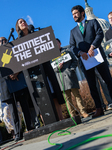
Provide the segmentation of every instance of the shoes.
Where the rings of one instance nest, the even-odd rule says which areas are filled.
[[[17,142],[23,138],[19,137],[19,135],[16,135],[14,141]]]
[[[35,125],[35,129],[38,129],[40,126],[41,125]]]
[[[107,110],[106,107],[107,106],[103,107],[103,111],[106,111]]]
[[[19,137],[15,137],[14,141],[17,142],[22,139]]]
[[[14,130],[11,130],[11,135],[13,138],[14,139],[15,139]]]
[[[92,118],[94,118],[104,115],[104,112],[102,108],[96,108],[96,111],[94,115],[92,115]]]
[[[35,125],[35,129],[38,129],[40,126],[40,122],[36,122]]]
[[[85,113],[84,113],[81,115],[85,118],[89,117],[89,114]]]
[[[18,141],[23,139],[23,132],[20,132],[20,135],[18,134],[15,135],[14,141],[17,142],[18,142]]]
[[[112,110],[112,104],[110,104],[109,103],[107,111],[108,110]]]

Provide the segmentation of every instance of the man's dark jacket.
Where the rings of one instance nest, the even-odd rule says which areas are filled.
[[[103,39],[104,35],[103,34],[102,28],[101,27],[96,19],[92,19],[94,20],[86,20],[85,23],[84,32],[83,36],[80,30],[78,25],[74,28],[71,30],[70,37],[70,47],[71,51],[73,51],[77,57],[79,57],[78,54],[79,51],[82,51],[87,53],[91,45],[93,45],[97,48],[99,48],[102,55],[105,61],[106,59],[106,58],[103,48],[101,47],[101,43]]]
[[[109,40],[112,39],[112,27],[110,27],[105,34],[105,38],[107,42]]]

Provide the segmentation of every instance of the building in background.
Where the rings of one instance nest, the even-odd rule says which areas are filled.
[[[93,8],[88,5],[87,0],[85,0],[85,12],[87,17],[87,21],[88,20],[96,19],[99,23],[102,28],[102,29],[104,33],[105,36],[105,32],[109,29],[110,25],[109,22],[104,19],[99,18],[95,16],[93,12]],[[102,42],[102,46],[104,49],[104,42],[106,42],[105,37],[104,38]]]

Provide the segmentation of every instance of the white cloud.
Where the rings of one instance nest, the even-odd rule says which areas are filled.
[[[32,24],[33,25],[34,24],[32,19],[28,14],[27,16],[27,20],[28,18],[27,22],[28,24]]]

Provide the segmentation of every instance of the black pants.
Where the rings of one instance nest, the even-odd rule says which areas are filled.
[[[101,103],[98,91],[96,85],[95,70],[95,68],[91,68],[93,69],[85,70],[85,69],[83,70],[89,85],[90,91],[95,103],[96,107],[97,108],[101,108]],[[96,67],[103,80],[104,80],[107,85],[111,99],[112,99],[112,80],[111,76],[107,62],[105,62],[97,66]]]
[[[65,102],[65,101],[62,94],[59,84],[53,69],[49,61],[47,62],[46,62],[42,64],[45,72],[46,76],[48,76],[49,79],[53,88],[54,94],[55,94],[55,98],[57,98],[59,104],[64,104]]]
[[[12,120],[13,122],[15,135],[18,134],[20,134],[20,124],[18,114],[17,105],[17,101],[19,101],[22,109],[23,115],[24,113],[24,117],[26,124],[27,130],[31,130],[32,128],[32,123],[29,109],[27,101],[30,95],[29,96],[29,92],[27,88],[23,89],[14,93],[13,92],[14,98],[12,98],[6,102],[8,103],[11,114]]]

